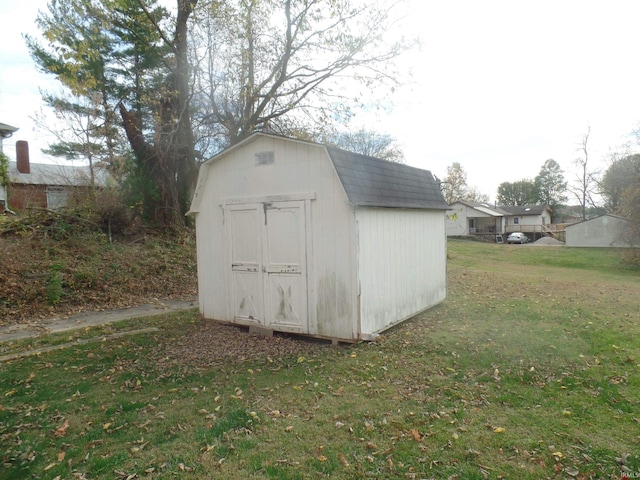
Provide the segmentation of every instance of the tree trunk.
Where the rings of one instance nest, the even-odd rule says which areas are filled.
[[[184,218],[181,212],[176,180],[176,161],[171,148],[167,148],[165,141],[162,134],[156,136],[157,141],[152,146],[145,140],[136,115],[120,103],[119,109],[127,137],[137,159],[144,172],[148,174],[152,182],[157,188],[158,196],[156,200],[149,192],[144,192],[146,206],[153,209],[154,219],[161,226],[172,228],[176,228],[184,225]]]
[[[191,121],[191,114],[189,106],[190,95],[189,88],[188,37],[188,18],[197,4],[197,0],[178,0],[178,12],[174,39],[175,43],[176,69],[175,73],[177,129],[175,135],[174,149],[177,165],[176,177],[178,198],[181,212],[183,216],[188,210],[196,184],[198,171],[195,156],[195,143]]]
[[[195,157],[195,142],[192,128],[189,104],[190,97],[189,86],[188,42],[188,20],[198,0],[177,0],[178,11],[173,43],[174,61],[173,70],[166,78],[164,88],[161,93],[159,121],[156,126],[153,146],[145,140],[136,114],[120,103],[119,108],[129,142],[140,165],[150,178],[157,189],[158,198],[154,207],[154,219],[161,225],[168,227],[184,227],[184,215],[188,209],[194,190],[198,172]]]

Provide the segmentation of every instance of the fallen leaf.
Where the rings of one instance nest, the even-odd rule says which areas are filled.
[[[494,427],[493,430],[494,433],[502,433],[506,430],[502,427]]]
[[[57,467],[57,463],[52,463],[48,465],[44,468],[44,471],[47,471],[55,467],[56,465]]]
[[[344,387],[342,386],[332,394],[336,396],[342,396],[344,392]]]
[[[346,459],[345,455],[343,454],[339,454],[338,457],[343,466],[347,467],[349,466],[349,462]]]
[[[66,453],[64,451],[60,451],[57,456],[57,458],[58,462],[62,462],[64,460]]]
[[[108,430],[112,424],[113,423],[104,423],[102,426],[102,427],[104,430]]]
[[[293,426],[288,426],[285,428],[285,432],[289,432],[293,431],[294,426],[293,428]]]
[[[410,433],[411,433],[413,437],[416,441],[420,442],[422,438],[418,430],[416,429],[411,429]]]
[[[65,420],[62,425],[59,426],[54,433],[55,436],[60,437],[66,435],[66,430],[68,429],[69,425],[69,421]]]
[[[319,455],[317,458],[319,461],[324,462],[327,460],[327,459],[328,458],[323,455]]]

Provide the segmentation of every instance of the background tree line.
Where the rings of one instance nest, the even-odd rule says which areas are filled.
[[[383,38],[393,24],[395,3],[380,7],[360,2],[323,0],[177,0],[172,12],[157,0],[51,0],[36,22],[43,38],[26,36],[27,45],[39,69],[56,77],[62,87],[60,92],[43,92],[44,103],[53,109],[57,122],[47,127],[58,139],[47,149],[49,154],[88,161],[91,167],[106,167],[120,183],[128,205],[147,221],[166,226],[181,226],[195,187],[198,163],[258,130],[312,140],[325,140],[397,161],[402,159],[402,153],[391,138],[381,135],[364,144],[357,134],[339,133],[357,109],[384,100],[385,88],[396,84],[394,61],[409,45],[403,40],[386,42]],[[377,97],[366,94],[375,88]]]

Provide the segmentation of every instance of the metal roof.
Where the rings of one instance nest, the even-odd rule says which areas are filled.
[[[449,209],[440,189],[440,185],[429,171],[356,153],[350,152],[327,146],[325,147],[336,170],[350,202],[358,206],[372,206],[402,208],[440,209],[445,210]]]
[[[13,133],[19,129],[19,128],[9,125],[2,123],[0,123],[0,137],[5,138],[6,138],[10,137]]]
[[[26,174],[18,172],[17,166],[17,162],[9,162],[9,177],[11,182],[16,184],[35,185],[64,186],[91,186],[89,166],[77,166],[46,164],[30,163],[30,173]],[[98,186],[106,186],[108,182],[108,176],[104,170],[100,169],[95,169],[95,184]]]

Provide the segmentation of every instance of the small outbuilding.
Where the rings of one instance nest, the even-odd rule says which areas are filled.
[[[257,133],[222,152],[202,165],[190,212],[196,220],[200,312],[204,318],[256,327],[261,330],[289,332],[342,341],[370,340],[384,330],[445,300],[447,290],[445,213],[448,207],[433,175],[428,171],[310,142]]]
[[[610,214],[606,214],[593,218],[589,219],[570,225],[565,228],[565,245],[575,247],[629,247],[630,243],[626,237],[626,232],[629,222],[628,220],[622,217]]]

